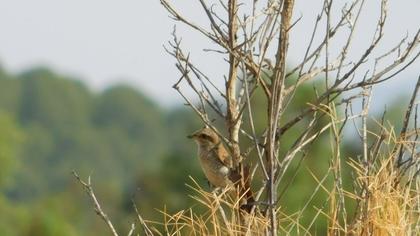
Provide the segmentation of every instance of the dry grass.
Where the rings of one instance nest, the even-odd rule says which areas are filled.
[[[367,187],[368,191],[367,197],[358,196],[360,202],[359,206],[363,209],[359,209],[360,215],[354,222],[350,232],[356,235],[419,235],[420,231],[419,208],[420,204],[419,200],[419,191],[416,185],[411,182],[401,182],[401,177],[399,172],[393,163],[394,158],[392,157],[380,161],[378,166],[374,168],[373,173],[368,176],[364,174],[368,171],[357,163],[353,163],[353,166],[359,176],[358,179],[359,184],[369,183]]]
[[[188,209],[179,211],[174,214],[169,214],[166,209],[162,211],[163,217],[163,222],[148,222],[149,224],[157,226],[152,229],[158,235],[245,235],[264,235],[269,226],[268,220],[258,211],[253,211],[249,213],[239,209],[241,197],[231,196],[231,189],[227,188],[218,193],[214,192],[208,192],[203,189],[192,179],[195,186],[188,186],[196,193],[191,197],[196,200],[198,204]],[[157,228],[163,228],[165,233],[164,234]]]
[[[395,162],[398,152],[397,145],[402,144],[401,148],[405,148],[408,144],[416,146],[416,142],[405,140],[397,140],[393,132],[385,132],[389,134],[388,143],[385,147],[386,150],[393,150],[388,153],[380,153],[376,156],[372,157],[376,161],[372,164],[370,169],[363,165],[354,161],[351,164],[357,176],[357,183],[361,189],[366,189],[367,191],[354,194],[359,202],[358,214],[352,223],[351,233],[355,235],[420,235],[420,201],[419,182],[418,177],[414,174],[417,170],[416,165],[412,165],[406,172],[403,167],[398,169]]]
[[[420,206],[419,183],[409,171],[402,175],[401,168],[396,168],[395,161],[397,153],[395,147],[401,140],[397,142],[395,136],[384,141],[374,135],[381,143],[381,149],[369,157],[372,162],[368,166],[353,158],[349,163],[354,175],[354,189],[350,191],[333,187],[327,187],[322,180],[317,180],[319,185],[314,187],[314,191],[322,190],[329,193],[325,206],[311,205],[309,201],[306,208],[319,209],[313,220],[313,223],[322,217],[328,225],[328,235],[420,235]],[[221,193],[207,192],[194,181],[194,186],[190,186],[194,191],[193,197],[197,202],[196,206],[171,214],[163,210],[163,222],[147,222],[156,235],[267,235],[269,228],[269,219],[264,214],[264,206],[260,205],[249,214],[239,209],[239,197],[231,197],[228,189],[224,189]],[[280,235],[313,235],[317,233],[313,228],[312,224],[308,226],[300,225],[299,220],[306,210],[287,216],[279,207],[277,211],[279,231]],[[338,205],[341,190],[347,200],[357,202],[355,209],[347,209]],[[355,213],[348,216],[342,212],[350,212]],[[325,173],[327,177],[332,173]],[[385,132],[392,135],[394,132]],[[332,168],[327,172],[333,172]]]

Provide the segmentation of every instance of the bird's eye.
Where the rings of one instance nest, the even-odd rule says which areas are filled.
[[[200,134],[199,136],[200,138],[205,140],[212,141],[212,137],[210,135],[204,134]]]

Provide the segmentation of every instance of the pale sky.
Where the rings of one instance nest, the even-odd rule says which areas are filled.
[[[72,75],[88,84],[92,89],[97,90],[119,82],[124,82],[135,86],[165,106],[182,100],[170,86],[180,77],[174,66],[174,60],[165,53],[162,46],[169,40],[174,23],[157,0],[4,0],[0,0],[0,64],[11,72],[18,72],[33,66],[41,65],[49,67],[60,73]],[[396,44],[405,34],[412,36],[420,26],[420,0],[389,0],[389,15],[383,48],[389,48]],[[291,64],[303,55],[303,47],[310,36],[311,24],[315,15],[320,9],[320,0],[297,0],[295,17],[303,16],[302,20],[296,28],[292,36],[289,60]],[[220,58],[205,54],[200,51],[201,46],[212,47],[201,36],[182,27],[177,27],[185,45],[192,53],[192,57],[198,61],[210,75],[221,82],[225,67]],[[367,0],[367,6],[360,29],[360,37],[351,48],[356,52],[364,51],[371,38],[363,38],[377,21],[372,21],[378,13],[378,0]],[[387,83],[385,87],[378,90],[379,95],[384,95],[392,89],[394,94],[408,92],[420,72],[420,64],[418,60],[412,67],[401,75],[398,81]],[[178,9],[199,22],[205,22],[197,1],[173,0]],[[336,2],[341,3],[346,2],[342,0]]]

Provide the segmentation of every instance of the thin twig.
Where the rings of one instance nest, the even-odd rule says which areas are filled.
[[[83,181],[75,171],[72,171],[72,173],[80,184],[81,184],[87,194],[88,194],[94,205],[94,210],[97,215],[104,221],[114,236],[118,236],[118,235],[111,221],[107,215],[106,215],[102,209],[100,204],[96,197],[91,184],[91,179],[89,175],[88,179],[87,183]]]

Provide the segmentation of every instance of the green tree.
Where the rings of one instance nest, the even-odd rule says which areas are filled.
[[[13,172],[17,170],[19,164],[18,155],[18,151],[20,147],[23,137],[23,133],[18,129],[17,125],[11,116],[5,112],[0,110],[0,164],[1,168],[0,175],[0,187],[1,187],[7,184],[11,184],[12,180]]]

